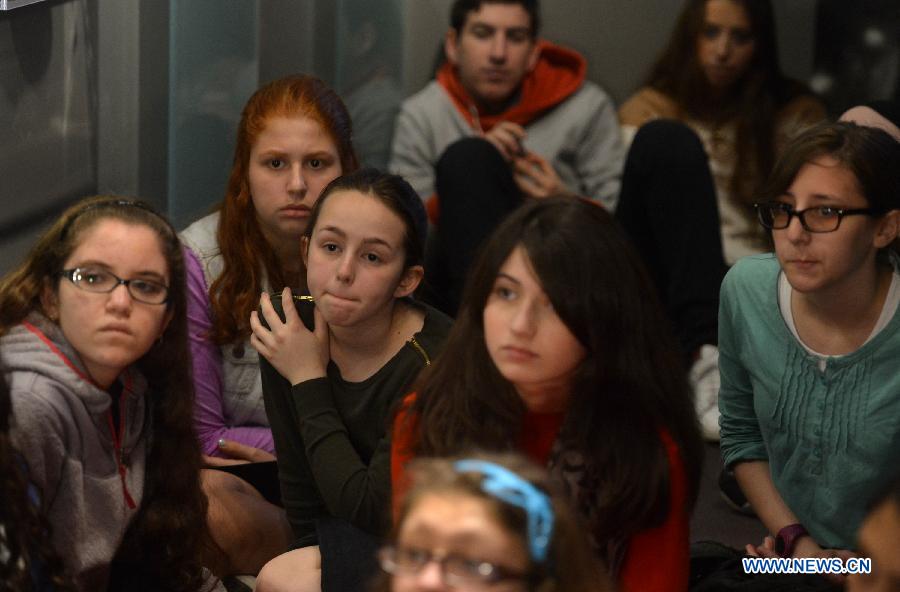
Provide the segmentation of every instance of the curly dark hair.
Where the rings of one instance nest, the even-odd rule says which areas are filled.
[[[40,296],[48,282],[55,288],[60,280],[59,271],[86,232],[102,220],[112,219],[151,228],[158,237],[170,274],[168,307],[172,317],[162,337],[166,347],[153,347],[136,363],[148,381],[151,395],[147,398],[152,436],[146,464],[145,485],[141,506],[126,533],[112,565],[111,589],[192,591],[200,588],[204,579],[200,554],[215,549],[206,526],[207,499],[200,486],[201,452],[193,428],[194,391],[191,378],[187,331],[185,273],[182,245],[169,222],[144,202],[113,196],[96,196],[81,201],[65,211],[41,238],[23,263],[0,281],[0,336],[19,323],[34,310],[45,313]]]

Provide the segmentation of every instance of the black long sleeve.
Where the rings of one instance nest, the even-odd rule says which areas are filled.
[[[397,400],[406,394],[426,361],[420,349],[408,342],[386,365],[365,381],[354,383],[343,381],[335,364],[328,364],[328,377],[311,380],[292,386],[268,362],[260,360],[265,403],[276,446],[283,502],[296,537],[295,546],[316,544],[315,519],[327,515],[340,518],[369,533],[381,536],[390,524],[390,414]],[[413,337],[431,359],[437,354],[449,330],[450,320],[438,311],[426,307],[423,329]]]

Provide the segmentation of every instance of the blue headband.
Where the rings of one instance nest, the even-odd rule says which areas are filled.
[[[491,462],[480,460],[467,459],[455,462],[454,467],[457,472],[472,472],[481,473],[484,477],[481,483],[481,488],[485,493],[524,510],[527,516],[527,530],[530,554],[535,562],[542,563],[546,560],[549,545],[552,537],[554,522],[554,516],[549,497],[520,476],[506,468]]]

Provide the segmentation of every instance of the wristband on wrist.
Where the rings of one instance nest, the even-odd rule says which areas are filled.
[[[775,549],[780,557],[792,557],[797,543],[800,538],[809,535],[808,531],[799,523],[784,526],[777,534],[775,538]]]

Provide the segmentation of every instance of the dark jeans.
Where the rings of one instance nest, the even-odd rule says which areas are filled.
[[[704,148],[695,133],[682,123],[670,120],[655,120],[644,125],[638,130],[626,159],[616,217],[633,241],[657,285],[660,297],[687,360],[704,344],[716,344],[719,289],[727,268],[722,255],[720,223],[715,189]]]
[[[522,195],[514,181],[510,167],[491,143],[479,137],[466,137],[452,144],[443,153],[436,166],[436,192],[440,199],[438,228],[432,246],[434,250],[429,258],[430,264],[426,271],[433,304],[452,316],[456,314],[467,275],[481,245],[503,219],[523,202]]]
[[[632,239],[649,270],[687,361],[701,345],[717,343],[718,290],[727,268],[722,255],[720,226],[715,189],[704,148],[698,137],[686,125],[670,120],[656,120],[639,128],[626,160],[616,218]],[[515,183],[509,166],[490,142],[471,136],[460,140],[447,148],[436,166],[436,190],[440,200],[439,222],[427,272],[432,302],[450,315],[456,315],[466,277],[480,246],[502,220],[522,203],[523,197]]]
[[[321,583],[323,592],[356,592],[366,590],[374,577],[378,572],[378,565],[376,557],[380,542],[376,537],[355,527],[348,522],[338,518],[327,516],[316,521],[316,528],[322,564]]]

